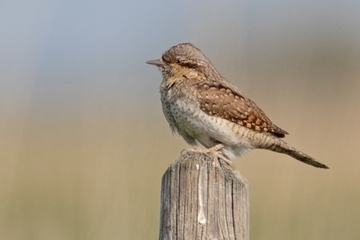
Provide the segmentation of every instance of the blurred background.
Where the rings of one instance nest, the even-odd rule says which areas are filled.
[[[329,170],[317,169],[294,160],[287,156],[263,150],[256,150],[244,157],[236,160],[237,168],[250,184],[251,202],[251,239],[317,239],[360,239],[360,195],[359,128],[360,108],[360,1],[278,1],[230,1],[224,4],[217,1],[73,1],[38,1],[4,0],[0,5],[0,239],[68,239],[157,239],[159,224],[159,204],[161,176],[187,145],[179,136],[173,136],[162,113],[159,96],[160,74],[156,68],[145,64],[146,60],[157,58],[170,47],[182,42],[191,42],[208,56],[222,75],[235,84],[259,105],[276,124],[291,133],[285,140],[329,166]]]

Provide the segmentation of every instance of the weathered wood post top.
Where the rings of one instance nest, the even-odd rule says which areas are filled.
[[[164,174],[162,179],[161,196],[161,207],[159,240],[194,240],[192,239],[207,240],[249,240],[249,190],[247,181],[234,168],[210,153],[206,153],[194,151],[185,151],[178,160],[171,164]]]

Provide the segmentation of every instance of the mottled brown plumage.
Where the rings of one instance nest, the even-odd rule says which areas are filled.
[[[271,121],[265,114],[254,102],[249,99],[247,99],[243,96],[227,87],[219,84],[208,84],[204,83],[199,85],[198,91],[200,95],[199,97],[201,110],[202,110],[210,115],[223,118],[230,121],[253,130],[263,132],[269,132],[279,137],[283,137],[288,133],[275,125]]]
[[[221,153],[229,159],[235,156],[240,156],[255,148],[261,148],[287,154],[305,163],[322,168],[328,168],[324,164],[317,162],[311,157],[293,148],[281,139],[288,133],[274,124],[254,102],[246,97],[237,87],[229,82],[219,74],[210,61],[203,53],[189,42],[172,47],[162,55],[162,59],[152,60],[146,63],[158,66],[163,75],[163,81],[160,88],[163,111],[173,131],[179,133],[190,145],[200,143],[207,148],[212,148],[221,145]]]

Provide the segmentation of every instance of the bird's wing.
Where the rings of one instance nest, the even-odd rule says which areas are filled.
[[[271,121],[259,107],[254,102],[247,98],[233,85],[227,82],[215,82],[215,81],[210,84],[206,82],[198,82],[196,88],[199,94],[199,101],[201,110],[212,116],[220,117],[245,127],[261,132],[268,132],[273,134],[278,137],[283,137],[288,133],[271,122]]]

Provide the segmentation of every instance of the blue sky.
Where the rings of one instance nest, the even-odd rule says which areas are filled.
[[[161,1],[63,1],[5,1],[0,4],[0,80],[2,97],[12,97],[8,102],[16,101],[16,97],[29,96],[37,103],[59,104],[73,100],[75,105],[93,95],[97,98],[112,101],[118,96],[117,102],[136,101],[133,96],[141,96],[150,101],[157,99],[159,79],[160,75],[152,68],[144,64],[146,60],[160,57],[161,53],[171,46],[181,42],[192,42],[204,51],[222,71],[235,72],[240,69],[245,79],[250,75],[249,65],[256,65],[263,56],[289,51],[289,57],[301,54],[301,47],[312,46],[343,46],[350,52],[359,48],[360,36],[360,1],[257,1],[230,1],[225,4],[218,1],[183,1],[179,2]],[[226,76],[239,77],[240,73]],[[243,86],[248,87],[246,80]]]

